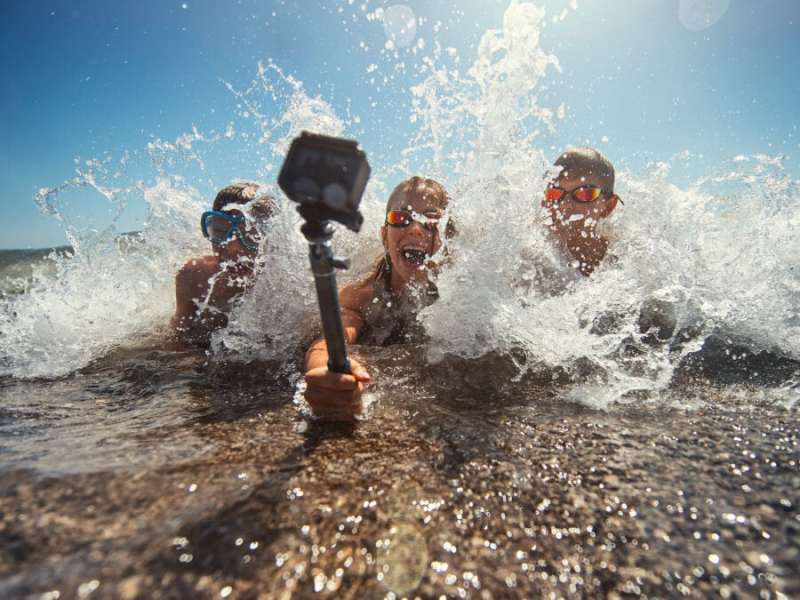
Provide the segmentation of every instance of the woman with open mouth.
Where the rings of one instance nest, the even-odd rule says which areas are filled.
[[[339,295],[346,341],[384,345],[409,339],[414,312],[436,299],[436,287],[428,278],[432,267],[430,260],[442,247],[440,227],[448,202],[447,192],[441,184],[432,179],[416,176],[398,184],[387,201],[385,222],[381,229],[384,253],[368,276],[344,286]],[[352,375],[328,372],[328,354],[325,339],[318,339],[310,347],[305,356],[306,398],[316,416],[331,420],[351,420],[361,412],[361,397],[364,385],[371,381],[368,372],[357,360],[351,357]],[[448,238],[455,231],[449,221],[443,231]]]

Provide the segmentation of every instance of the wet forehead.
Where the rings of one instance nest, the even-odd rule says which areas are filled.
[[[587,174],[583,173],[579,174],[570,174],[565,172],[556,179],[556,186],[569,191],[582,186],[592,185],[605,189],[606,180],[605,178],[595,174]]]
[[[412,210],[419,213],[436,210],[440,211],[444,209],[444,204],[438,195],[430,191],[412,192],[406,192],[399,194],[391,200],[390,209]]]
[[[221,210],[237,216],[245,216],[254,219],[261,219],[270,218],[272,211],[271,207],[267,202],[257,199],[245,203],[237,202],[230,202],[222,207]]]

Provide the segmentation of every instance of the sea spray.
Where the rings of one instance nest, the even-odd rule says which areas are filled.
[[[257,359],[270,361],[285,357],[301,344],[310,335],[308,325],[316,307],[312,281],[307,273],[305,245],[298,232],[300,223],[299,215],[287,205],[282,205],[280,210],[272,215],[266,229],[265,240],[259,251],[259,262],[263,263],[252,288],[245,293],[235,305],[231,313],[228,326],[214,333],[211,346],[212,354],[221,359],[247,361]]]
[[[664,394],[676,372],[713,335],[731,344],[731,350],[711,360],[736,362],[735,345],[798,360],[798,261],[793,231],[800,213],[789,199],[796,197],[798,184],[786,175],[779,161],[761,157],[738,157],[723,175],[706,177],[682,189],[669,182],[669,166],[661,162],[642,174],[620,173],[616,190],[626,202],[603,227],[612,241],[608,260],[589,278],[581,277],[547,237],[541,218],[524,222],[528,230],[504,223],[504,217],[519,223],[519,219],[497,207],[484,212],[459,209],[459,202],[470,202],[470,187],[453,205],[453,215],[463,214],[459,236],[451,242],[451,267],[439,276],[440,302],[423,311],[422,318],[431,336],[429,357],[434,361],[449,353],[470,359],[492,351],[513,357],[521,371],[559,368],[571,373],[577,385],[567,397],[599,409],[630,400],[657,399],[658,405],[666,402]],[[475,198],[491,198],[495,204],[513,203],[513,194],[478,186]],[[788,384],[784,388],[785,403],[796,403],[796,388]],[[724,195],[715,186],[725,183]]]
[[[578,383],[572,398],[601,409],[620,401],[659,397],[687,356],[701,349],[708,335],[732,336],[755,348],[797,358],[797,258],[791,232],[799,214],[790,199],[796,196],[797,184],[784,173],[779,159],[763,156],[737,158],[727,173],[702,179],[682,190],[669,181],[669,163],[658,163],[642,174],[619,173],[617,190],[626,202],[600,228],[611,241],[608,258],[592,277],[584,279],[550,239],[546,227],[549,218],[539,203],[546,182],[558,172],[549,167],[556,156],[545,156],[536,146],[540,129],[550,130],[561,111],[537,107],[535,86],[558,61],[537,48],[543,12],[531,5],[513,2],[506,13],[503,30],[486,32],[474,63],[465,76],[432,67],[432,74],[415,87],[414,117],[421,125],[418,141],[428,137],[432,164],[449,175],[453,198],[450,211],[460,233],[447,244],[448,266],[438,277],[440,299],[420,315],[430,337],[429,358],[436,361],[449,353],[470,359],[493,351],[513,357],[521,373],[531,369],[566,369]],[[726,183],[726,195],[721,195],[709,184]]]
[[[3,303],[0,314],[0,373],[21,377],[59,377],[80,368],[117,346],[156,332],[168,336],[169,321],[174,309],[174,276],[189,257],[211,253],[199,232],[199,215],[211,206],[211,198],[187,182],[204,182],[213,191],[216,187],[206,165],[234,152],[248,157],[249,167],[240,167],[242,173],[253,172],[271,181],[292,138],[303,129],[342,136],[347,125],[324,99],[306,94],[303,84],[271,64],[259,64],[257,76],[242,93],[226,84],[239,103],[237,120],[229,122],[222,131],[203,132],[197,128],[172,140],[156,138],[148,144],[149,169],[137,164],[138,171],[151,172],[151,183],[127,176],[128,154],[115,163],[109,159],[76,162],[76,176],[55,187],[42,189],[35,198],[42,212],[60,221],[73,250],[68,257],[52,256],[51,275],[40,269],[29,284],[27,293]],[[253,287],[242,295],[232,311],[229,327],[214,336],[211,358],[248,361],[255,358],[284,360],[295,355],[317,313],[307,261],[307,245],[299,233],[300,219],[293,207],[274,186],[264,186],[262,192],[274,196],[282,206],[270,223],[262,249],[262,266]],[[373,190],[383,190],[379,181],[372,181],[362,205],[370,235],[336,234],[337,251],[354,259],[353,271],[342,278],[356,276],[379,255],[377,229],[383,212]],[[147,210],[143,229],[134,235],[121,238],[116,223],[131,203],[143,202]],[[81,222],[89,192],[101,197],[111,208],[110,222],[99,228]],[[271,118],[261,114],[260,107],[266,102],[282,105],[284,110]],[[77,207],[66,201],[77,195]]]
[[[417,140],[428,138],[433,151],[430,157],[436,171],[448,173],[452,200],[450,212],[459,232],[446,246],[452,258],[438,280],[440,300],[423,313],[422,319],[431,337],[431,358],[450,353],[472,358],[489,351],[507,352],[517,348],[529,348],[537,335],[516,327],[520,308],[531,291],[533,275],[521,267],[521,256],[535,255],[544,270],[559,279],[572,276],[566,264],[545,241],[545,232],[536,208],[546,177],[554,173],[546,156],[533,145],[541,127],[552,127],[553,111],[537,105],[537,83],[559,62],[539,48],[539,35],[544,11],[533,4],[513,2],[506,12],[501,30],[485,32],[480,44],[477,57],[465,75],[430,65],[432,74],[414,88],[414,118],[421,125]]]
[[[714,335],[797,360],[800,353],[796,240],[798,183],[785,174],[780,157],[739,156],[692,183],[677,187],[671,174],[678,157],[637,172],[618,172],[617,191],[625,201],[601,227],[611,241],[609,259],[589,278],[582,277],[548,236],[546,212],[539,207],[543,187],[556,173],[553,150],[542,151],[566,112],[565,107],[540,105],[540,85],[560,67],[557,59],[539,46],[545,12],[531,3],[511,2],[500,28],[485,33],[470,65],[433,39],[429,54],[418,53],[417,80],[410,85],[413,139],[393,164],[376,164],[362,206],[366,219],[361,235],[339,230],[335,238],[337,253],[354,258],[354,267],[340,281],[363,275],[382,251],[378,235],[390,179],[399,173],[432,175],[445,183],[452,199],[447,213],[458,231],[437,257],[439,300],[419,315],[429,337],[428,358],[434,362],[449,354],[471,359],[491,352],[512,357],[519,372],[568,373],[576,383],[572,398],[598,408],[629,399],[663,398],[678,369]],[[281,203],[262,248],[263,266],[255,283],[233,308],[228,327],[215,333],[209,359],[291,361],[301,353],[318,320],[300,221],[293,207],[271,184],[291,138],[304,129],[348,137],[358,119],[341,117],[326,99],[308,94],[302,82],[267,60],[245,89],[224,81],[238,106],[218,131],[193,130],[171,141],[155,139],[149,146],[151,182],[135,181],[99,160],[79,169],[76,178],[38,196],[42,210],[63,221],[76,253],[72,259],[55,259],[57,277],[35,276],[28,293],[3,304],[0,325],[3,373],[19,376],[56,376],[74,371],[118,345],[155,331],[165,332],[174,306],[174,275],[188,257],[210,252],[196,225],[216,189],[231,182],[209,171],[209,166],[236,156],[236,176],[262,181]],[[112,226],[94,231],[66,218],[60,200],[66,190],[94,190],[112,206]],[[121,248],[114,222],[134,196],[145,202],[148,214],[144,229]]]
[[[255,359],[281,363],[290,368],[298,368],[294,359],[302,354],[301,349],[319,334],[317,302],[308,261],[308,244],[300,232],[302,221],[293,204],[274,185],[269,193],[282,201],[282,208],[271,220],[261,254],[265,268],[252,288],[243,296],[232,311],[228,326],[214,334],[211,347],[213,359],[232,361],[249,361]],[[277,65],[260,63],[256,77],[244,91],[239,91],[230,83],[225,84],[240,102],[246,115],[260,133],[258,143],[263,149],[263,168],[273,176],[292,140],[304,130],[335,136],[346,135],[347,123],[337,115],[332,106],[320,97],[308,95],[301,81],[285,74]],[[340,282],[361,274],[378,253],[376,227],[382,215],[374,190],[382,186],[372,180],[360,207],[365,216],[365,225],[360,236],[338,227],[334,240],[336,253],[354,259],[351,272],[340,273]],[[280,99],[285,110],[274,116],[269,116],[262,111],[263,104]]]
[[[147,229],[136,234],[119,236],[113,222],[101,230],[76,230],[64,216],[57,199],[67,190],[95,185],[98,171],[91,171],[90,176],[81,175],[56,189],[40,192],[52,214],[65,222],[65,229],[72,246],[70,254],[51,254],[52,272],[36,271],[25,294],[12,297],[0,307],[0,374],[21,377],[55,377],[67,374],[86,365],[118,345],[131,342],[165,325],[174,309],[174,274],[181,261],[199,249],[198,240],[191,232],[202,203],[195,190],[161,177],[153,186],[138,188],[149,209]],[[121,201],[118,196],[133,193],[130,188],[105,191],[109,202]]]

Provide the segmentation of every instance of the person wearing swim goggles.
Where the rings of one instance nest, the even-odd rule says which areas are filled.
[[[387,201],[385,221],[380,231],[384,252],[367,275],[343,287],[339,296],[347,344],[359,343],[388,344],[406,339],[409,325],[415,321],[413,311],[421,303],[435,299],[430,289],[436,290],[428,278],[431,266],[429,259],[442,247],[440,227],[449,199],[444,187],[433,179],[413,177],[397,185]],[[310,346],[305,359],[306,399],[316,416],[330,420],[350,421],[361,412],[361,396],[365,385],[370,382],[370,375],[358,359],[351,356],[352,374],[330,373],[327,368],[328,354],[324,339],[318,339]],[[448,222],[444,229],[444,238],[454,234],[452,223]]]
[[[578,270],[587,277],[604,261],[610,241],[597,229],[600,222],[609,217],[621,200],[614,192],[615,171],[612,163],[594,148],[569,148],[555,160],[555,166],[561,168],[559,175],[546,188],[541,204],[548,211],[550,219],[549,228],[565,253],[578,263]]]
[[[218,246],[226,245],[235,238],[248,250],[252,252],[257,252],[261,236],[256,226],[247,218],[237,211],[226,211],[212,210],[203,213],[201,219],[201,229],[203,234],[213,245]]]
[[[382,235],[386,252],[381,265],[390,273],[394,265],[398,271],[393,285],[398,289],[405,287],[408,281],[413,280],[419,283],[427,281],[428,270],[423,266],[441,247],[440,224],[444,215],[442,208],[432,208],[423,212],[418,212],[409,204],[405,209],[399,208],[387,210]],[[413,238],[409,240],[399,239],[395,243],[395,238],[405,238],[406,236],[392,234],[392,229],[402,230],[410,227],[415,223],[433,235],[426,235],[423,244],[414,243],[419,240]],[[448,219],[444,232],[446,238],[452,237],[455,231],[452,221]]]
[[[570,259],[578,262],[578,270],[587,277],[608,258],[610,241],[598,226],[623,202],[614,192],[615,174],[613,165],[605,156],[591,148],[573,148],[562,153],[554,164],[562,169],[560,174],[545,190],[542,205],[549,210],[551,219],[550,228],[562,249]],[[669,302],[650,296],[640,306],[638,325],[643,341],[648,344],[659,344],[669,339],[675,331],[677,322],[675,306]],[[604,324],[624,321],[625,316],[616,316],[610,319],[597,319],[591,330],[601,335],[610,327]]]
[[[394,227],[406,227],[410,226],[412,222],[416,222],[429,229],[436,229],[441,218],[441,212],[437,210],[429,211],[425,213],[419,214],[411,210],[394,209],[387,212],[385,222],[385,224]]]
[[[591,203],[610,196],[610,193],[605,190],[601,187],[593,185],[582,185],[570,191],[556,185],[551,185],[546,189],[544,203],[549,206],[557,204],[564,200],[570,200],[581,203]]]
[[[176,309],[171,325],[182,340],[197,345],[206,345],[212,331],[227,324],[227,315],[237,297],[252,283],[256,257],[263,234],[263,227],[276,207],[273,199],[259,194],[259,185],[252,183],[237,183],[220,190],[215,199],[211,210],[202,214],[200,223],[202,233],[212,244],[213,254],[189,259],[176,276]]]

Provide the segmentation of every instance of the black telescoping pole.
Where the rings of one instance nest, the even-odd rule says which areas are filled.
[[[303,229],[309,243],[309,256],[316,289],[323,330],[329,357],[328,368],[331,372],[344,373],[352,373],[345,345],[344,329],[342,321],[335,274],[335,268],[347,268],[347,261],[334,258],[331,243],[333,228],[329,223],[322,223],[317,227],[305,225]]]

